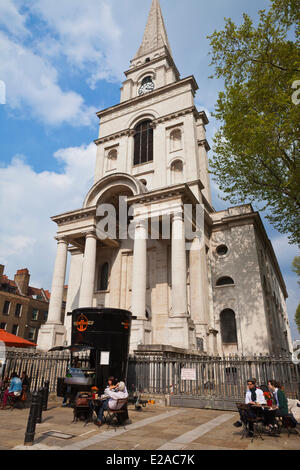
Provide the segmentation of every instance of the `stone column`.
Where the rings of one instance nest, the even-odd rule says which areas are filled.
[[[148,236],[147,225],[147,220],[137,220],[135,228],[134,249],[133,256],[132,279],[132,288],[131,309],[133,316],[137,316],[137,319],[133,321],[131,332],[130,351],[132,352],[137,348],[139,344],[144,344],[145,338],[145,330],[147,327],[148,322],[146,320],[146,302],[147,280],[147,240]]]
[[[195,238],[192,243],[190,254],[190,294],[191,316],[196,328],[196,336],[203,339],[204,350],[207,351],[207,334],[209,321],[208,320],[208,304],[207,300],[208,280],[205,265],[206,261],[205,250],[205,245],[203,241]]]
[[[187,317],[187,274],[186,256],[185,235],[183,216],[181,212],[172,215],[172,244],[171,249],[172,257],[171,255],[172,271],[172,317]]]
[[[133,262],[132,285],[132,299],[131,303],[132,309],[132,314],[138,318],[136,319],[145,319],[146,305],[147,274],[147,239],[148,237],[146,221],[142,220],[136,222],[134,243]]]
[[[65,337],[65,328],[62,324],[61,318],[63,295],[65,281],[68,247],[68,242],[61,238],[57,238],[57,252],[54,270],[50,301],[48,313],[48,319],[45,325],[42,325],[39,331],[37,344],[39,349],[46,351],[54,347],[63,345]]]
[[[57,238],[57,252],[54,270],[53,277],[50,302],[49,307],[47,324],[55,324],[62,325],[61,316],[63,296],[65,280],[67,260],[68,246],[68,242],[63,239]]]
[[[95,279],[96,261],[97,241],[97,237],[95,232],[89,232],[86,236],[84,257],[83,261],[82,276],[79,303],[79,308],[88,308],[93,306],[93,296],[95,288]]]
[[[74,247],[68,249],[71,257],[70,262],[69,276],[68,283],[68,291],[66,303],[66,313],[70,312],[79,307],[79,302],[80,288],[82,275],[83,255],[82,251]],[[65,314],[65,320],[64,325],[66,329],[66,341],[69,346],[71,343],[72,317]]]
[[[187,306],[187,271],[186,254],[185,231],[182,211],[174,214],[172,218],[172,241],[171,252],[172,274],[172,310],[167,324],[168,332],[168,337],[172,338],[171,341],[173,346],[187,350],[195,349],[196,341],[194,324],[189,317]]]

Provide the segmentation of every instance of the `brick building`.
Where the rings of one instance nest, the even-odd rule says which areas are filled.
[[[28,269],[18,270],[14,277],[14,280],[10,280],[4,273],[4,266],[0,264],[0,328],[6,331],[36,343],[39,327],[47,321],[50,296],[50,292],[48,291],[30,286],[30,274]]]

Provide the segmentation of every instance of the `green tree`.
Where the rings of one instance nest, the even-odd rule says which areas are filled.
[[[295,322],[298,328],[299,334],[300,332],[300,304],[299,304],[296,311],[295,318]]]
[[[299,148],[300,126],[300,104],[296,105],[292,100],[294,82],[300,79],[300,0],[272,0],[268,13],[264,10],[259,11],[259,21],[257,26],[247,14],[243,15],[243,23],[238,27],[230,19],[226,19],[225,29],[210,36],[212,63],[215,71],[213,77],[224,80],[224,91],[220,91],[214,115],[220,122],[220,127],[214,138],[214,154],[211,161],[211,171],[220,188],[225,194],[224,199],[236,204],[247,202],[257,203],[260,210],[266,210],[268,219],[281,233],[288,234],[290,242],[300,243],[300,152]]]
[[[298,256],[294,258],[292,265],[292,269],[298,276],[300,279],[300,256]],[[299,304],[296,311],[295,317],[295,321],[298,328],[299,334],[300,332],[300,304]],[[300,285],[300,281],[298,281],[299,286]]]
[[[293,272],[295,272],[298,276],[300,279],[300,256],[296,256],[298,257],[295,257],[292,264],[292,268]],[[300,284],[300,281],[297,282]]]

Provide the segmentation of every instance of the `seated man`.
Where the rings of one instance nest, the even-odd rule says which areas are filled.
[[[11,397],[20,397],[22,393],[22,382],[20,378],[18,376],[16,372],[14,372],[11,377],[11,380],[10,387],[6,389],[3,396],[2,409],[5,409],[9,395]]]
[[[123,405],[118,403],[118,400],[128,398],[128,393],[124,382],[120,382],[116,385],[111,385],[105,390],[105,394],[109,397],[103,401],[99,410],[98,414],[98,418],[96,424],[100,427],[103,423],[103,417],[104,411],[109,409],[112,410],[120,410]]]
[[[249,436],[252,437],[254,432],[254,427],[252,419],[254,419],[258,416],[254,409],[251,408],[252,405],[266,405],[266,400],[264,394],[262,390],[256,387],[256,379],[249,379],[247,382],[247,387],[248,389],[246,393],[245,400],[245,404],[249,405],[249,409],[247,411],[244,416],[245,416],[246,420],[249,419],[246,424],[247,424]]]
[[[255,405],[259,404],[262,405],[266,405],[266,400],[264,394],[262,390],[256,387],[256,383],[255,379],[252,379],[247,381],[247,385],[248,389],[246,393],[245,402],[247,404],[251,405]]]

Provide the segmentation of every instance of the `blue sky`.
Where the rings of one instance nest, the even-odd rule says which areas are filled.
[[[93,141],[98,135],[98,121],[94,112],[119,102],[121,81],[141,42],[150,6],[152,0],[23,0],[0,0],[0,79],[6,83],[6,105],[0,105],[0,263],[6,264],[6,273],[12,277],[18,268],[29,267],[32,277],[32,283],[50,289],[56,246],[54,239],[56,228],[49,217],[63,212],[81,207],[84,196],[93,182],[95,151]],[[160,0],[174,58],[182,77],[194,74],[199,86],[196,102],[198,109],[205,109],[210,116],[223,82],[210,79],[208,35],[224,27],[224,17],[230,17],[237,23],[241,22],[243,13],[247,13],[256,20],[258,10],[270,6],[267,0],[211,0],[207,2],[199,0]],[[297,247],[288,245],[287,238],[277,232],[264,220],[268,235],[272,241],[288,288],[289,298],[287,303],[294,338],[299,338],[293,319],[294,313],[299,300],[299,292],[296,275],[291,271],[291,262],[298,253]],[[217,210],[227,206],[218,196],[218,188],[213,186],[214,205]],[[210,143],[218,124],[212,119],[207,129]]]

